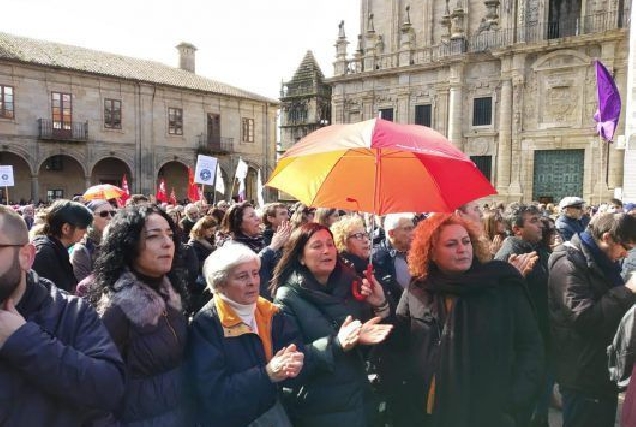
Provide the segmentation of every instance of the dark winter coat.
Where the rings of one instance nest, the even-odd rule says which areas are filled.
[[[371,318],[371,310],[368,304],[355,300],[351,293],[351,283],[356,274],[348,268],[339,264],[329,278],[327,285],[320,285],[306,267],[293,273],[283,286],[276,291],[275,300],[298,327],[303,339],[306,357],[311,359],[316,373],[308,377],[302,387],[294,390],[294,396],[289,399],[287,408],[294,426],[299,427],[368,427],[373,405],[370,386],[366,375],[364,355],[360,346],[345,353],[337,339],[337,332],[348,315],[363,322]]]
[[[123,403],[117,414],[123,425],[135,426],[180,427],[184,422],[184,376],[182,365],[187,337],[187,320],[182,313],[181,299],[165,277],[157,290],[142,282],[130,272],[125,272],[115,284],[115,290],[104,295],[98,304],[98,309],[106,326],[122,355],[126,368],[128,379]]]
[[[92,274],[94,265],[99,253],[101,234],[92,229],[81,241],[73,246],[71,257],[71,262],[76,280],[79,283],[91,274]]]
[[[554,352],[554,363],[556,379],[562,386],[582,391],[587,395],[601,397],[618,393],[616,385],[610,381],[608,371],[607,348],[611,343],[622,317],[636,300],[636,295],[624,286],[613,287],[610,281],[604,275],[588,250],[576,234],[569,243],[557,247],[549,259],[549,305],[552,340],[560,349]]]
[[[408,369],[402,396],[408,405],[401,415],[405,421],[401,425],[421,425],[426,422],[435,427],[502,427],[525,426],[540,388],[543,369],[543,348],[529,297],[522,278],[511,264],[495,261],[484,264],[474,261],[470,270],[458,276],[445,276],[432,265],[427,279],[423,281],[414,280],[403,294],[398,310],[398,323],[388,345],[408,349],[404,362]],[[432,414],[424,415],[430,398],[433,405]],[[435,379],[434,398],[428,395],[433,377]],[[446,305],[447,298],[454,301],[449,312]]]
[[[535,311],[538,324],[544,343],[548,348],[550,335],[549,328],[548,297],[548,268],[547,268],[549,253],[545,250],[528,242],[517,236],[510,236],[505,239],[500,249],[495,255],[495,259],[501,261],[506,262],[512,254],[520,254],[529,253],[534,251],[537,253],[538,259],[534,267],[525,277],[525,279]]]
[[[397,275],[395,267],[395,259],[398,254],[397,250],[393,248],[388,240],[384,240],[378,245],[374,246],[372,260],[377,280],[382,284],[387,300],[391,306],[392,312],[394,312],[404,290],[397,280]]]
[[[59,239],[52,236],[42,235],[35,238],[32,242],[36,249],[36,255],[33,264],[32,269],[36,271],[38,275],[47,279],[54,283],[57,288],[73,293],[78,283],[74,274],[72,266],[70,262],[68,248],[64,247]]]
[[[124,368],[118,351],[94,309],[85,301],[59,290],[49,281],[30,271],[27,275],[26,291],[16,308],[27,322],[10,336],[0,350],[0,425],[15,427],[45,426],[50,427],[66,427],[91,425],[90,420],[108,418],[108,414],[116,410],[124,393]]]
[[[557,219],[555,222],[555,227],[561,238],[563,242],[568,241],[572,239],[573,235],[581,233],[585,230],[585,226],[582,220],[578,220],[570,217],[568,217],[562,214]]]
[[[189,239],[188,246],[192,247],[197,258],[199,263],[199,273],[200,273],[205,261],[210,254],[214,251],[215,247],[211,243],[193,239]]]
[[[277,402],[281,385],[271,383],[264,366],[268,363],[262,342],[259,336],[243,323],[230,324],[226,316],[220,316],[217,305],[213,299],[195,316],[191,326],[187,356],[189,377],[194,390],[196,420],[203,426],[218,427],[245,427],[273,406]],[[291,322],[267,300],[261,298],[255,308],[271,319],[271,334],[273,354],[291,344],[296,344],[298,349],[302,352],[302,342],[297,330]]]

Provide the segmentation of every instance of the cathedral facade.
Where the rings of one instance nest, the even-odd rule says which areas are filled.
[[[593,117],[596,109],[596,79],[594,61],[599,59],[610,70],[621,93],[626,91],[627,73],[629,0],[361,0],[361,30],[350,41],[343,21],[340,25],[336,46],[337,53],[333,77],[327,81],[332,85],[332,123],[339,124],[380,117],[397,122],[430,126],[445,135],[471,158],[499,191],[493,200],[502,202],[523,201],[557,202],[565,196],[580,196],[590,203],[607,202],[623,184],[624,154],[624,116],[620,120],[614,143],[608,144],[597,136]]]

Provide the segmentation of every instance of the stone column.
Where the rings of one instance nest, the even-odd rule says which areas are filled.
[[[39,186],[38,175],[32,175],[31,180],[31,197],[34,204],[37,204],[40,197],[39,196]]]
[[[499,114],[499,137],[497,155],[496,188],[500,194],[507,193],[511,181],[511,177],[512,121],[512,83],[509,75],[502,75],[501,98]]]
[[[85,184],[87,189],[92,185],[91,181],[91,177],[89,176],[85,176]]]
[[[398,95],[396,120],[397,123],[408,124],[413,122],[409,120],[410,112],[410,94],[408,90],[401,91]]]
[[[362,115],[361,120],[369,120],[375,118],[374,102],[373,97],[367,96],[362,98]]]
[[[463,147],[463,77],[463,64],[452,64],[450,72],[450,95],[448,136],[452,143],[461,150]]]
[[[448,113],[449,91],[448,86],[447,85],[436,87],[436,102],[434,106],[434,114],[435,118],[433,124],[434,128],[444,136],[449,137],[448,130]]]

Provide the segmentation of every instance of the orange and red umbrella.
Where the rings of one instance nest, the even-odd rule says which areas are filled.
[[[448,212],[467,202],[496,193],[495,189],[469,158],[439,133],[429,128],[416,125],[403,125],[379,119],[375,119],[352,124],[328,126],[315,131],[285,152],[267,184],[292,195],[304,203],[315,207],[336,208],[362,211],[381,215],[398,212]]]
[[[84,199],[87,200],[104,199],[106,200],[119,198],[125,193],[122,189],[116,186],[108,184],[100,184],[88,188],[83,195]]]

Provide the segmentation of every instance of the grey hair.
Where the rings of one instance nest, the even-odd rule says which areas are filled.
[[[210,254],[205,261],[203,268],[203,274],[206,280],[207,287],[213,291],[217,290],[227,281],[232,270],[241,264],[248,262],[257,261],[260,268],[260,260],[259,256],[246,246],[242,244],[228,242]]]
[[[402,219],[405,219],[413,222],[414,217],[414,213],[397,213],[395,214],[387,214],[384,219],[384,228],[386,232],[393,230],[398,228],[399,224]]]

